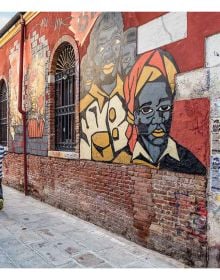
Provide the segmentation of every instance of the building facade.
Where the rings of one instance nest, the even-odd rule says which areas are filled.
[[[23,191],[25,182],[24,169],[27,175],[27,190],[30,195],[125,237],[137,243],[173,257],[195,267],[220,267],[220,249],[220,128],[220,67],[220,13],[115,12],[27,12],[18,17],[1,32],[0,47],[0,142],[9,148],[4,167],[4,183]],[[24,164],[24,152],[26,148],[26,164]]]

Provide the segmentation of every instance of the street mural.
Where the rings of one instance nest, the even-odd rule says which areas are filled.
[[[45,85],[45,59],[43,58],[35,57],[32,62],[29,69],[28,90],[28,133],[29,137],[35,137],[35,138],[44,136],[43,135],[44,123],[44,114],[45,108],[44,103],[45,103],[44,99]]]
[[[16,49],[16,44],[13,49],[14,50],[9,57],[10,64],[9,77],[9,95],[10,109],[9,116],[10,122],[9,120],[10,125],[9,132],[12,139],[13,141],[15,138],[15,134],[20,130],[22,123],[22,119],[21,115],[18,110],[18,94],[19,74],[19,51],[18,46]]]
[[[98,12],[72,12],[71,15],[71,19],[69,27],[69,30],[72,31],[75,36],[75,38],[79,43],[82,46],[87,36],[96,20],[100,13]],[[62,20],[62,24],[65,25],[65,22],[64,24]]]
[[[45,71],[46,73],[45,64],[46,58],[44,54],[43,50],[38,52],[34,55],[32,55],[32,51],[31,47],[30,38],[27,39],[26,46],[26,53],[27,59],[24,60],[29,63],[25,63],[25,69],[26,71],[25,80],[26,98],[25,96],[26,109],[28,113],[28,136],[31,138],[39,138],[43,137],[44,126],[45,120]]]
[[[81,78],[80,123],[81,127],[80,144],[80,158],[98,161],[128,164],[132,163],[141,164],[155,168],[162,168],[174,171],[196,174],[206,174],[206,167],[186,148],[182,146],[170,136],[175,93],[175,76],[179,71],[174,59],[171,54],[161,49],[152,50],[137,56],[137,32],[135,27],[124,30],[123,18],[121,13],[101,13],[94,23],[90,35],[87,51],[81,61]]]

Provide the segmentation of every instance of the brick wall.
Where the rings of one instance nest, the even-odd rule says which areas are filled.
[[[207,246],[206,229],[206,178],[201,176],[181,174],[172,172],[149,169],[143,166],[111,164],[105,164],[79,160],[71,160],[29,155],[28,160],[28,182],[30,194],[50,204],[60,208],[81,218],[98,225],[147,247],[171,256],[193,266],[200,267],[206,266],[206,250]],[[5,183],[20,190],[23,188],[23,155],[8,153],[4,166],[5,178]]]

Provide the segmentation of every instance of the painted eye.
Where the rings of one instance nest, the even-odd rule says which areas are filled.
[[[119,38],[118,40],[117,38],[115,41],[115,44],[119,44],[120,42]]]
[[[163,112],[169,111],[171,108],[171,106],[170,105],[164,105],[160,107],[159,108],[158,110],[160,111]]]
[[[123,57],[122,61],[124,62],[122,63],[127,63],[132,59],[128,56],[124,56],[126,57]]]
[[[104,47],[100,47],[99,50],[100,54],[102,51],[103,53]]]
[[[140,111],[145,115],[150,113],[153,112],[153,109],[147,106],[143,106],[145,107],[142,107]]]

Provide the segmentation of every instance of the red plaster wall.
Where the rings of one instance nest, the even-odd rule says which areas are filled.
[[[209,113],[210,103],[209,99],[193,99],[195,100],[179,101],[174,102],[173,117],[171,132],[171,136],[180,144],[189,149],[192,153],[196,155],[199,160],[206,166],[208,167],[210,163],[209,156],[209,137],[210,139],[209,130]]]
[[[168,50],[175,58],[181,72],[184,72],[199,68],[204,66],[205,42],[205,37],[215,34],[220,32],[220,13],[216,12],[188,12],[187,16],[188,18],[188,31],[187,38],[165,46],[164,49]],[[52,33],[50,28],[44,28],[39,25],[39,22],[46,17],[54,22],[55,21],[55,17],[66,18],[70,17],[71,12],[54,12],[52,13],[42,12],[27,25],[27,33],[35,30],[46,36],[49,40],[50,49],[52,49],[58,38],[62,35],[67,34],[73,36],[73,34],[68,28],[68,26],[62,25],[58,31]],[[136,12],[133,14],[129,12],[123,13],[125,30],[130,27],[144,24],[166,13],[167,12]],[[9,63],[7,59],[4,58],[8,56],[8,48],[12,45],[15,40],[19,38],[19,34],[18,34],[13,38],[0,49],[0,57],[1,61],[0,68],[0,74],[3,70],[7,73],[6,69],[8,69]],[[83,56],[88,43],[88,38],[83,46],[79,49],[81,56]]]
[[[171,53],[174,57],[178,66],[179,66],[181,72],[186,72],[198,68],[204,67],[205,55],[205,38],[212,35],[220,32],[220,12],[188,12],[187,15],[187,38],[186,38],[163,47],[165,49]],[[144,24],[162,15],[166,14],[166,12],[152,12],[148,13],[140,12],[136,12],[133,16],[128,13],[124,13],[124,18],[127,17],[127,22],[125,19],[125,30],[132,26],[136,26]]]

